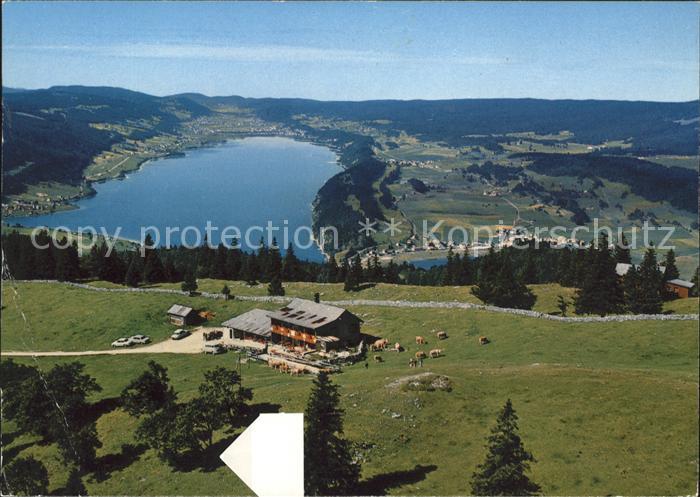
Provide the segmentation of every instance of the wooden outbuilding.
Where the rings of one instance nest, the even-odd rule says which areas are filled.
[[[679,298],[688,298],[694,286],[693,283],[685,280],[677,279],[673,279],[666,282],[666,289],[670,292],[675,294]]]
[[[196,318],[196,313],[192,308],[185,306],[174,304],[167,312],[171,323],[178,326],[185,326],[193,323]]]

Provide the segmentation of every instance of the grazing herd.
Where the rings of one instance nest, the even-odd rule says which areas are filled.
[[[409,367],[413,367],[422,366],[424,358],[438,358],[444,356],[444,350],[441,348],[435,348],[426,353],[424,350],[418,350],[409,360]],[[397,342],[391,348],[388,339],[384,338],[379,338],[369,345],[369,349],[374,352],[385,351],[401,352],[405,350],[403,346]],[[448,334],[444,331],[438,331],[432,330],[438,340],[447,340]],[[416,345],[426,345],[428,342],[424,336],[416,336],[415,341]],[[486,336],[479,336],[478,341],[479,345],[485,345],[491,342]],[[384,362],[383,356],[376,354],[373,356],[374,362],[379,363]]]

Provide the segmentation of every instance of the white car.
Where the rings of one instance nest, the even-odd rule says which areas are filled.
[[[212,355],[220,354],[226,352],[226,350],[221,344],[217,343],[215,344],[208,344],[204,345],[203,350],[204,354],[214,354]]]
[[[132,339],[130,338],[120,338],[110,344],[113,347],[128,347],[132,345],[133,345]]]
[[[178,340],[190,335],[190,332],[184,329],[178,329],[171,335],[171,339],[176,340]]]
[[[143,335],[135,335],[130,338],[133,344],[146,344],[150,342],[150,337]]]

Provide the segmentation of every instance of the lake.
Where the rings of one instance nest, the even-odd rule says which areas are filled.
[[[9,218],[4,221],[29,226],[65,227],[74,231],[91,225],[98,230],[103,226],[111,236],[121,226],[120,237],[140,240],[142,228],[153,226],[160,231],[159,245],[165,245],[166,227],[171,227],[170,245],[186,244],[192,247],[197,241],[196,230],[204,237],[207,221],[211,225],[209,241],[219,244],[224,227],[236,227],[241,233],[240,245],[247,250],[258,243],[263,233],[267,241],[268,223],[280,230],[272,232],[280,245],[286,248],[285,233],[300,258],[319,261],[324,259],[318,247],[311,243],[311,204],[317,192],[328,179],[341,170],[334,152],[324,147],[284,138],[255,137],[229,141],[218,146],[187,151],[184,156],[172,157],[147,162],[137,171],[129,174],[123,179],[94,184],[96,195],[76,202],[78,209],[33,217]],[[299,227],[308,227],[297,232],[299,244],[294,241],[294,234]],[[237,233],[230,228],[224,234],[231,236]],[[266,231],[249,228],[262,226]]]

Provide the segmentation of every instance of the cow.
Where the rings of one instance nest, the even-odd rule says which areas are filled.
[[[396,352],[400,352],[404,349],[403,348],[400,343],[396,342],[394,345],[394,349]]]
[[[484,345],[489,343],[489,339],[488,338],[484,336],[480,336],[479,339],[479,343],[480,345]]]
[[[427,357],[425,352],[423,351],[419,351],[415,353],[415,358],[421,360],[419,359],[423,359]]]
[[[383,358],[379,355],[375,355],[374,357],[374,361],[379,363],[383,361]]]
[[[426,343],[425,338],[421,336],[416,336],[415,339],[416,344],[421,345]]]
[[[437,333],[437,337],[439,340],[443,340],[449,337],[445,331],[440,331],[438,332]]]
[[[381,350],[385,349],[388,345],[388,340],[386,339],[377,339],[372,345],[372,350]]]
[[[429,356],[432,358],[436,358],[441,356],[443,352],[443,350],[441,349],[432,349],[431,351],[430,349]]]

